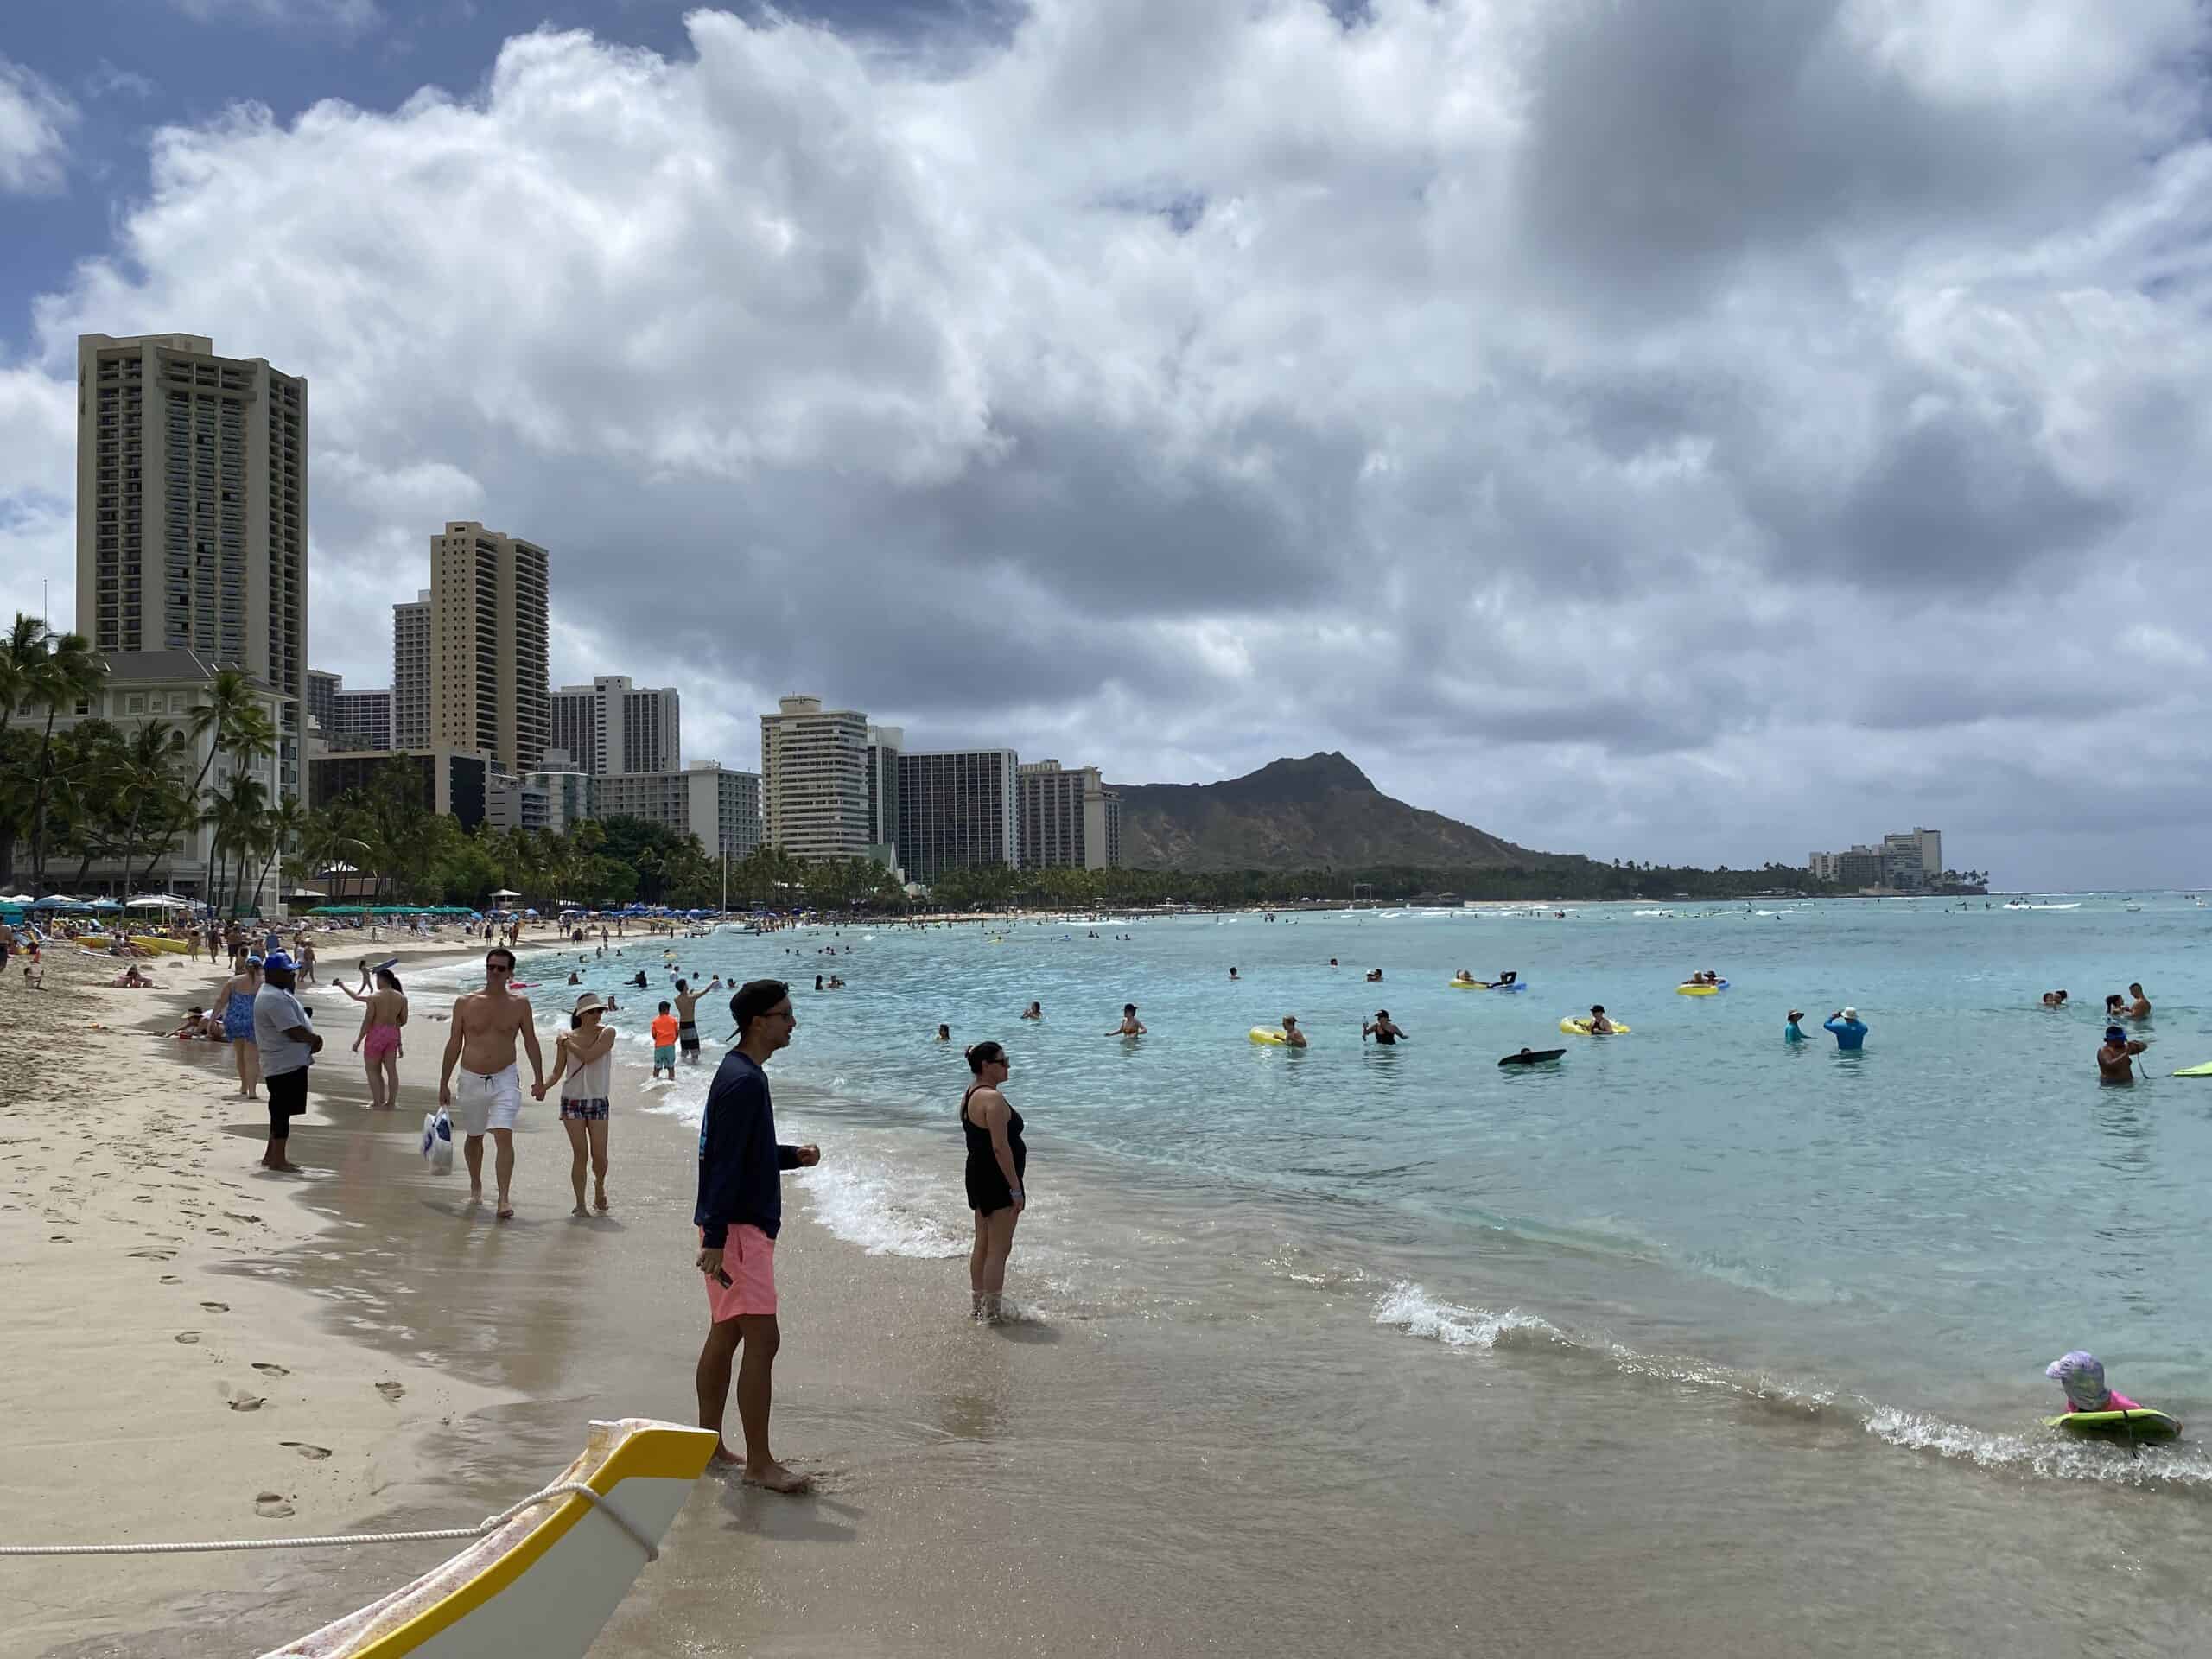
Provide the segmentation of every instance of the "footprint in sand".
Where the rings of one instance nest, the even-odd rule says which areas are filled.
[[[257,1514],[267,1518],[283,1518],[295,1514],[291,1505],[285,1501],[282,1494],[271,1491],[265,1491],[257,1495],[255,1504]]]
[[[275,1363],[253,1363],[251,1369],[272,1376],[284,1376],[289,1374],[287,1369]]]
[[[181,1276],[174,1274],[166,1274],[160,1277],[159,1282],[165,1285],[172,1285],[178,1284],[182,1282]]]
[[[303,1458],[312,1461],[324,1460],[332,1456],[331,1449],[302,1442],[290,1441],[279,1442],[283,1447],[295,1450]]]
[[[386,1400],[396,1403],[404,1396],[405,1390],[404,1385],[395,1380],[382,1380],[375,1384],[376,1389]]]
[[[201,1338],[200,1332],[194,1331],[185,1331],[176,1334],[174,1339],[178,1344],[193,1345],[199,1344]]]
[[[204,1310],[214,1313],[226,1313],[230,1310],[228,1305],[217,1301],[203,1301],[200,1305]]]
[[[236,1412],[249,1412],[259,1409],[265,1402],[264,1397],[241,1395],[228,1402],[230,1410]]]
[[[175,1249],[146,1249],[131,1251],[127,1254],[133,1259],[144,1259],[166,1262],[173,1258],[175,1253]]]

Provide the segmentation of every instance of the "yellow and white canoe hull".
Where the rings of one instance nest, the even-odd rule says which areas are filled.
[[[646,1562],[645,1550],[598,1505],[573,1492],[533,1507],[398,1592],[264,1656],[278,1659],[582,1659]],[[552,1484],[578,1482],[598,1492],[655,1547],[690,1497],[715,1447],[716,1437],[709,1431],[649,1420],[593,1422],[586,1450]]]

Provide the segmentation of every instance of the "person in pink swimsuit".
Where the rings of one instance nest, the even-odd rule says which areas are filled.
[[[2064,1390],[2069,1413],[2145,1410],[2139,1403],[2107,1387],[2102,1363],[2093,1354],[2084,1351],[2072,1351],[2047,1366],[2045,1376],[2059,1382]]]
[[[365,999],[362,1024],[353,1047],[363,1056],[372,1109],[395,1109],[399,1084],[397,1062],[403,1056],[402,1029],[408,1018],[408,1001],[397,975],[388,967],[376,970],[376,990]]]

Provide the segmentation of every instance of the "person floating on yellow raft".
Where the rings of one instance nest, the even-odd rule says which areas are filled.
[[[2182,1431],[2180,1421],[2153,1408],[2148,1408],[2107,1386],[2102,1363],[2091,1352],[2070,1351],[2046,1367],[2045,1375],[2063,1386],[2069,1410],[2047,1421],[2049,1425],[2082,1432],[2146,1440],[2174,1438]]]

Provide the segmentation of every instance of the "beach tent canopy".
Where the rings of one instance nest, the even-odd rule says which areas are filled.
[[[519,893],[510,889],[499,889],[493,891],[489,896],[494,899],[510,899],[522,896]]]
[[[189,910],[194,908],[193,901],[172,894],[163,893],[137,895],[126,900],[124,907],[130,909],[149,908],[165,911],[176,910]]]

